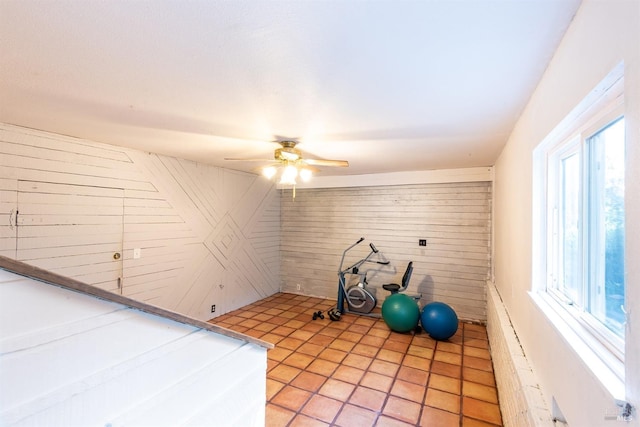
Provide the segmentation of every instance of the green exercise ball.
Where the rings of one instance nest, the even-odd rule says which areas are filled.
[[[407,295],[400,293],[395,293],[386,298],[383,303],[381,309],[383,319],[390,329],[397,332],[408,332],[415,329],[418,324],[420,316],[420,311],[417,302]]]

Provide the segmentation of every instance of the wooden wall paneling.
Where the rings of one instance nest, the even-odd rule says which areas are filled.
[[[17,205],[19,212],[17,231],[17,244],[16,259],[113,291],[118,291],[121,283],[122,271],[123,212],[123,190],[119,188],[110,188],[32,181],[18,180]],[[114,258],[116,253],[121,258]]]
[[[209,217],[210,212],[198,208],[198,199],[203,197],[198,191],[188,184],[189,179],[188,168],[182,167],[182,163],[189,164],[190,162],[158,155],[136,152],[133,157],[139,167],[143,170],[145,175],[153,182],[158,198],[166,201],[172,209],[174,214],[192,231],[195,236],[201,236],[207,233],[213,224],[219,220],[218,216]],[[221,205],[218,209],[225,211],[227,206]]]
[[[251,242],[251,247],[255,252],[253,260],[259,259],[261,262],[256,265],[256,272],[261,273],[261,279],[269,294],[279,292],[281,287],[280,268],[281,264],[280,249],[281,238],[280,229],[280,193],[277,191],[270,190],[269,195],[263,204],[263,214],[258,217],[251,234],[248,238]]]
[[[274,255],[274,248],[279,248],[280,205],[274,197],[278,194],[271,184],[259,179],[254,175],[227,170],[193,162],[7,125],[0,125],[0,152],[7,154],[0,157],[0,180],[19,179],[98,188],[117,187],[124,190],[123,293],[171,309],[179,307],[189,314],[204,320],[211,318],[210,308],[213,298],[220,309],[216,314],[239,307],[220,301],[227,292],[216,292],[225,276],[229,282],[240,283],[238,293],[248,284],[250,290],[246,297],[232,297],[238,304],[279,291],[279,255]],[[22,247],[35,257],[48,253],[47,244],[55,244],[56,237],[66,244],[78,241],[76,236],[48,236],[43,233],[38,238],[22,241]],[[73,271],[93,280],[95,271]],[[72,264],[61,261],[56,268],[74,268]],[[96,245],[95,239],[88,233],[86,244]],[[141,257],[133,259],[134,249],[140,249]],[[246,256],[256,257],[247,263]],[[94,204],[96,212],[100,205]]]
[[[2,153],[23,153],[34,159],[45,158],[58,160],[72,164],[103,165],[107,160],[125,163],[131,163],[129,156],[121,148],[102,144],[97,144],[79,139],[22,127],[0,124],[0,137],[3,144]]]
[[[252,237],[255,224],[265,225],[264,212],[271,205],[267,202],[273,198],[266,195],[274,193],[273,189],[255,176],[196,164],[191,162],[178,161],[172,160],[172,174],[188,174],[202,178],[196,183],[193,178],[180,180],[183,190],[188,193],[188,200],[199,204],[207,223],[211,224],[211,228],[207,230],[208,235],[204,240],[204,244],[214,256],[220,266],[224,266],[225,275],[232,283],[215,283],[215,286],[223,285],[225,299],[224,303],[217,302],[218,307],[216,314],[225,312],[229,306],[237,308],[244,304],[276,292],[280,288],[268,285],[277,281],[278,269],[274,270],[263,261],[263,255],[260,251],[254,252]],[[269,238],[278,243],[279,217],[277,221],[266,221],[271,232]],[[255,257],[251,263],[238,261],[250,252]],[[268,274],[257,281],[246,278],[256,277],[257,270]],[[210,304],[201,305],[201,309],[210,308]],[[241,298],[235,297],[238,293],[242,294]],[[218,192],[212,196],[211,190]],[[187,180],[188,186],[182,183]]]
[[[226,312],[226,300],[220,286],[224,279],[225,270],[223,265],[218,262],[203,245],[194,246],[189,266],[185,271],[190,273],[183,275],[180,286],[183,289],[178,298],[174,303],[176,310],[181,312],[200,313],[200,318],[212,318],[220,312]],[[211,314],[211,305],[216,305],[216,312]],[[203,296],[203,291],[207,293]]]
[[[277,283],[278,271],[262,260],[262,254],[251,246],[253,231],[259,223],[262,228],[266,223],[262,218],[267,208],[273,209],[272,199],[273,187],[252,175],[225,170],[182,160],[151,156],[152,161],[147,166],[158,179],[156,185],[171,206],[180,206],[176,210],[191,230],[197,230],[201,242],[214,257],[208,260],[214,272],[226,271],[223,277],[230,277],[231,284],[216,280],[203,283],[201,279],[211,275],[196,275],[199,279],[195,280],[189,268],[182,273],[186,276],[177,281],[190,284],[176,289],[171,300],[177,301],[182,311],[188,307],[201,313],[207,312],[211,317],[210,306],[217,303],[216,315],[241,306],[244,302],[248,303],[277,292],[280,287],[271,285]],[[224,286],[225,291],[214,296],[211,292],[206,293],[216,298],[224,294],[225,301],[202,301],[202,295],[210,286]],[[279,219],[265,221],[271,232],[269,238],[278,242]],[[247,252],[255,258],[250,262],[245,261]],[[198,292],[192,287],[196,284],[202,286]],[[256,270],[261,272],[260,278],[256,279]],[[212,186],[216,180],[223,183]],[[200,250],[194,246],[187,250]],[[265,278],[262,273],[269,273]]]
[[[462,319],[486,321],[485,283],[489,274],[490,254],[491,186],[488,182],[450,183],[390,186],[316,189],[299,189],[295,200],[282,198],[282,291],[337,298],[337,272],[342,251],[360,237],[366,237],[365,241],[350,253],[348,258],[354,261],[368,252],[368,242],[373,242],[391,263],[389,267],[382,267],[380,272],[367,277],[381,304],[388,293],[380,289],[381,284],[399,281],[408,261],[414,260],[414,270],[409,291],[423,293],[422,304],[436,300],[450,303]],[[418,247],[419,238],[427,239],[427,247]],[[297,291],[297,284],[301,284],[301,291]]]
[[[0,165],[8,164],[13,168],[17,168],[16,177],[24,180],[43,181],[104,187],[117,187],[134,188],[148,191],[152,189],[137,169],[124,149],[43,132],[11,126],[0,125],[1,152],[5,154],[0,161]],[[42,179],[43,175],[49,179]]]
[[[267,220],[262,213],[274,209],[275,204],[281,200],[277,197],[272,183],[259,177],[255,178],[243,196],[235,201],[230,213],[235,225],[245,237],[247,244],[236,247],[236,254],[228,267],[236,281],[227,288],[227,299],[235,306],[240,307],[258,299],[262,299],[279,291],[280,287],[280,281],[273,268],[273,263],[264,262],[274,257],[272,253],[275,247],[279,251],[279,235],[280,225],[279,216],[272,216]],[[268,236],[269,246],[263,247],[256,247],[252,238],[257,232],[260,240],[264,242],[262,235],[265,231],[269,232]]]
[[[145,191],[152,191],[153,187],[148,183],[140,181],[136,177],[128,180],[118,177],[122,171],[119,169],[113,169],[105,167],[96,167],[82,171],[78,171],[71,173],[69,169],[70,164],[66,163],[49,161],[40,161],[20,156],[7,156],[12,158],[7,159],[10,167],[15,168],[15,172],[18,178],[27,181],[51,182],[53,183],[77,185],[89,185],[97,187],[114,188],[122,187]],[[120,166],[120,163],[115,163],[111,166]],[[12,166],[13,163],[18,166]]]

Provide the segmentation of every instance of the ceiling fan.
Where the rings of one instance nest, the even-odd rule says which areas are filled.
[[[283,140],[277,141],[281,147],[274,150],[273,159],[228,158],[224,160],[239,161],[253,161],[272,162],[260,168],[263,175],[269,179],[277,178],[278,183],[282,185],[291,185],[293,188],[293,196],[295,199],[295,192],[296,180],[299,176],[303,181],[308,181],[314,172],[318,171],[317,166],[348,167],[349,165],[348,161],[344,160],[310,159],[303,158],[302,152],[299,149],[295,148],[298,142],[294,140]]]
[[[281,162],[299,162],[307,164],[305,165],[318,166],[329,166],[348,167],[349,165],[348,161],[344,160],[304,159],[301,151],[295,147],[298,143],[298,141],[292,140],[282,140],[276,142],[281,145],[281,148],[277,148],[274,152],[273,159],[262,159],[240,158],[225,158],[225,160],[236,161],[270,161],[275,160]]]
[[[273,159],[230,158],[225,158],[225,160],[236,161],[252,161],[273,162],[268,165],[261,168],[264,175],[270,178],[276,175],[279,169],[281,169],[281,175],[280,183],[295,185],[295,179],[298,175],[304,180],[310,178],[311,173],[319,170],[314,166],[349,167],[348,161],[344,160],[309,159],[303,157],[302,153],[299,149],[295,148],[298,142],[294,140],[282,140],[277,142],[282,146],[274,151]]]

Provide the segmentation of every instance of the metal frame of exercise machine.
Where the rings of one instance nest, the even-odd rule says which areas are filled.
[[[374,263],[382,265],[389,265],[389,260],[378,261],[374,261],[370,259],[374,254],[379,254],[378,250],[373,243],[369,243],[370,249],[369,254],[348,267],[343,268],[344,262],[347,252],[365,240],[362,236],[358,241],[351,245],[343,252],[342,257],[338,271],[338,287],[337,310],[340,314],[351,313],[373,317],[381,317],[380,313],[371,313],[377,304],[377,299],[367,288],[367,279],[366,277],[368,270],[361,272],[360,267],[366,263]],[[346,278],[346,274],[357,278],[357,283],[347,287]]]

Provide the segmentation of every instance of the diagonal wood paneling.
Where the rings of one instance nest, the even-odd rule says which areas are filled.
[[[194,162],[87,141],[9,125],[0,125],[0,218],[7,220],[0,225],[0,249],[4,255],[15,258],[14,231],[8,225],[12,207],[18,199],[17,181],[34,181],[62,186],[93,187],[98,189],[117,188],[124,192],[123,222],[123,293],[136,299],[165,307],[202,320],[212,318],[211,305],[216,304],[216,316],[279,291],[280,257],[280,195],[270,183],[253,175],[214,167]],[[25,225],[22,235],[29,236],[29,241],[21,241],[19,246],[35,256],[54,259],[52,246],[81,241],[72,233],[53,237]],[[62,256],[50,268],[65,266],[71,277],[84,280],[74,268],[92,262],[86,255],[73,259]],[[82,210],[95,213],[109,209],[103,198],[84,197],[82,203]],[[56,199],[46,203],[54,209],[73,209],[75,202],[49,192],[46,197]],[[83,269],[84,279],[100,281],[100,274]],[[134,260],[132,251],[140,248],[141,257]],[[38,212],[43,199],[32,205]],[[81,223],[78,233],[86,232]],[[103,225],[97,231],[109,231]]]

